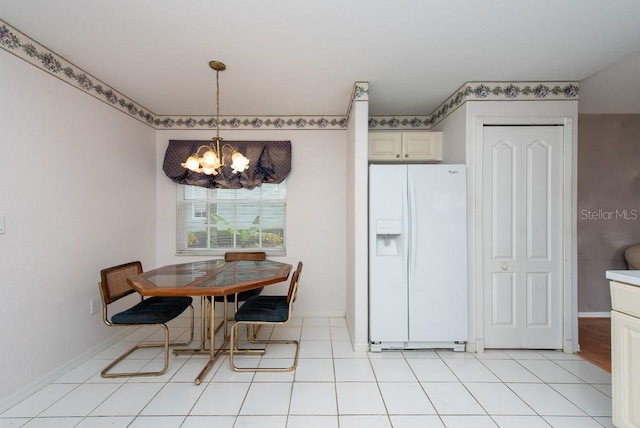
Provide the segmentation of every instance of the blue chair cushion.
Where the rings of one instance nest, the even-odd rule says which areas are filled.
[[[248,290],[238,293],[238,301],[245,301],[254,296],[259,295],[262,291],[264,287],[257,288]],[[227,302],[231,303],[235,301],[235,294],[227,295]],[[215,296],[214,299],[217,302],[224,302],[223,296]]]
[[[235,315],[235,321],[255,321],[278,322],[283,322],[287,321],[289,314],[289,307],[286,296],[280,296],[260,295],[248,299],[238,310]]]
[[[151,297],[143,300],[139,303],[131,308],[112,316],[111,322],[114,324],[150,324],[165,323],[173,319],[182,313],[192,302],[192,297],[178,296],[176,297]]]

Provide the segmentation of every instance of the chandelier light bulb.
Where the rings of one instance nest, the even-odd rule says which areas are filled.
[[[203,167],[206,168],[217,168],[220,166],[220,162],[217,154],[213,151],[211,150],[207,150],[202,157],[201,162]]]
[[[232,154],[232,163],[231,167],[233,171],[233,173],[236,173],[245,171],[248,167],[250,160],[238,152],[236,152]]]
[[[203,173],[207,175],[217,175],[218,173],[218,171],[214,168],[203,167],[202,170]]]
[[[186,162],[181,164],[183,167],[195,172],[199,172],[200,166],[199,160],[194,156],[190,156],[186,161]]]

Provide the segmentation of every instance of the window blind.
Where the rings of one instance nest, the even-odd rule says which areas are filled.
[[[278,184],[266,183],[251,190],[245,189],[211,189],[187,185],[177,185],[177,223],[176,248],[177,254],[212,255],[220,255],[227,251],[261,250],[270,255],[285,255],[286,197],[286,180]]]

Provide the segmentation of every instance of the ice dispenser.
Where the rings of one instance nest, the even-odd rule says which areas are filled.
[[[401,245],[402,229],[402,221],[399,219],[380,219],[376,221],[376,241],[377,255],[382,256],[395,256],[399,255],[402,247]]]

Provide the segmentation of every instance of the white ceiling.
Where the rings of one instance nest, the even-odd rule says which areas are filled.
[[[0,19],[158,115],[207,115],[215,113],[215,73],[207,65],[212,58],[224,62],[228,69],[220,74],[222,115],[345,115],[355,81],[369,81],[370,115],[428,115],[466,81],[578,81],[640,52],[640,0],[627,0],[215,0],[0,0]]]

